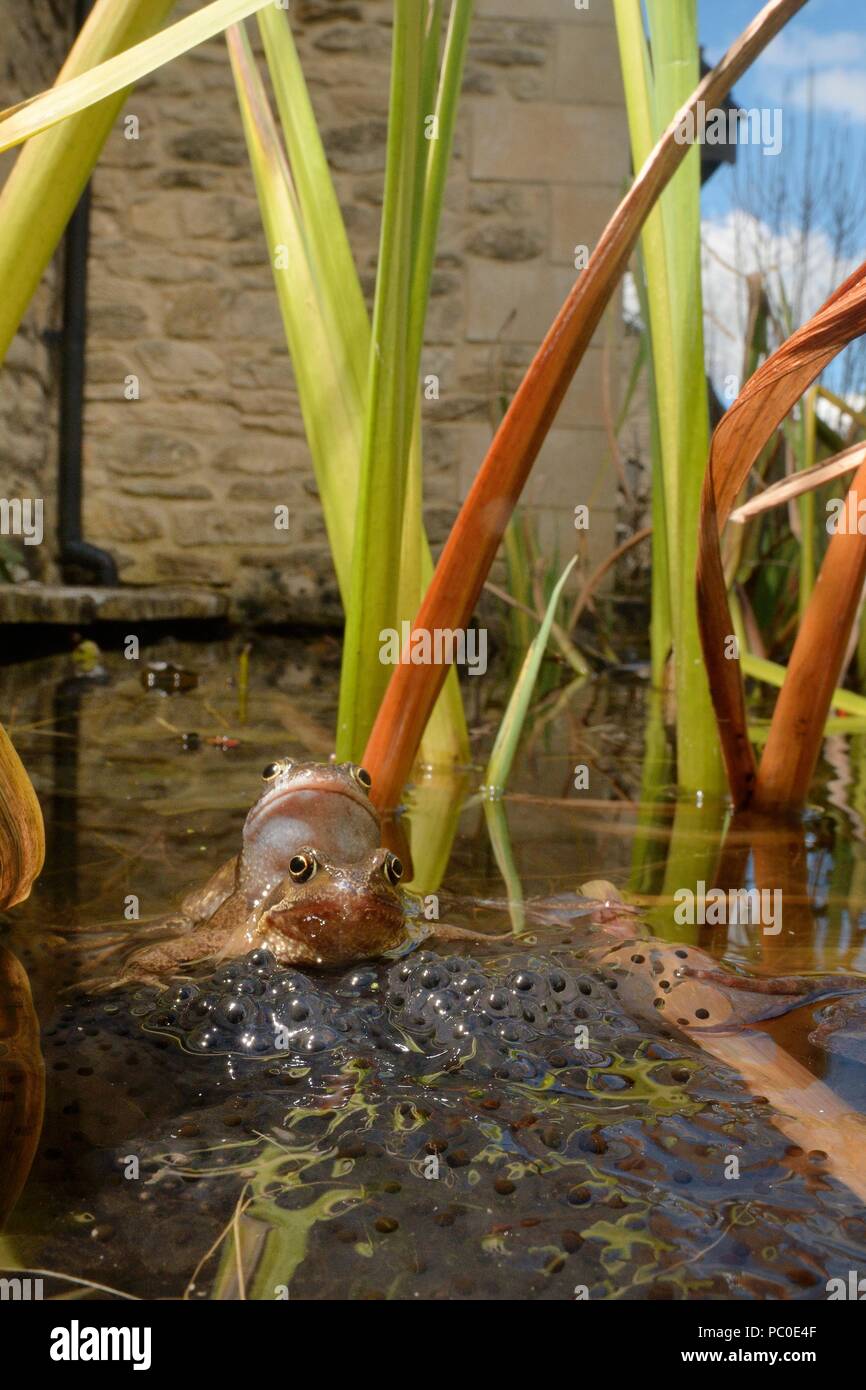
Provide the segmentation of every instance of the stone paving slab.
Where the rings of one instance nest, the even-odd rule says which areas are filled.
[[[126,621],[213,620],[228,616],[228,601],[226,596],[201,588],[147,587],[104,587],[25,584],[0,584],[0,622],[9,624],[38,623],[84,626],[92,623]]]

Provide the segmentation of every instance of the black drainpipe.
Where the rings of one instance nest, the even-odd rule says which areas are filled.
[[[64,300],[60,350],[59,448],[58,475],[58,525],[59,563],[65,577],[68,568],[90,572],[96,584],[113,585],[119,583],[115,559],[107,552],[85,541],[82,535],[82,457],[87,311],[87,277],[90,225],[90,187],[88,183],[71,217],[65,236]],[[76,0],[75,13],[76,32],[80,31],[94,0]]]

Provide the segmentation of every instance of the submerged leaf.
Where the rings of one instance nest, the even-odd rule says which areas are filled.
[[[598,900],[602,902],[609,902],[624,903],[621,891],[608,880],[591,880],[580,885],[580,892],[582,896]]]
[[[15,955],[5,947],[0,947],[0,1090],[4,1103],[0,1109],[0,1225],[4,1225],[27,1179],[41,1135],[45,1100],[44,1064],[40,1047],[40,1028],[34,1007],[27,973]]]

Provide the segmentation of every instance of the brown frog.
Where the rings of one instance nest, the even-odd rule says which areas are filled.
[[[141,934],[121,973],[125,979],[157,979],[199,963],[238,956],[260,945],[269,948],[281,964],[337,967],[381,954],[431,934],[443,939],[510,939],[439,923],[413,928],[412,917],[419,917],[417,901],[397,888],[403,872],[399,858],[379,845],[380,823],[369,799],[370,775],[356,765],[293,764],[285,759],[264,768],[264,791],[247,816],[240,854],[223,865],[204,888],[184,900],[180,917],[166,918]],[[616,897],[598,894],[611,885],[587,885],[593,896],[527,901],[527,917],[537,922],[566,924],[587,916],[601,932],[588,956],[637,1014],[658,1012],[678,1026],[693,1029],[737,1028],[773,1016],[816,997],[863,985],[833,976],[823,982],[796,979],[754,980],[732,974],[699,949],[634,935],[634,911]],[[509,905],[487,901],[484,905],[501,910]]]
[[[366,770],[352,763],[332,764],[293,762],[287,758],[269,763],[262,772],[263,790],[245,819],[241,852],[222,865],[203,888],[185,897],[180,913],[195,922],[211,919],[215,912],[229,905],[234,913],[239,897],[250,911],[265,903],[287,871],[290,859],[302,846],[313,843],[322,854],[348,864],[356,862],[380,843],[380,819],[369,798],[371,779]]]
[[[291,857],[286,873],[260,911],[246,911],[239,902],[237,912],[218,911],[192,931],[139,948],[126,960],[125,978],[154,981],[207,960],[234,958],[258,947],[267,947],[281,964],[335,967],[382,954],[407,940],[407,918],[412,913],[409,896],[397,890],[404,868],[396,855],[379,846],[353,864],[337,863],[315,848],[304,847]]]
[[[313,845],[323,864],[340,865],[347,871],[366,860],[380,845],[380,817],[369,799],[371,780],[366,770],[354,764],[295,763],[282,759],[268,764],[263,771],[263,791],[245,819],[241,850],[218,869],[204,887],[185,896],[179,913],[163,918],[140,931],[132,954],[127,953],[121,972],[123,978],[161,973],[219,953],[226,944],[248,932],[253,940],[261,913],[299,886],[290,876],[291,861],[306,846]],[[106,952],[116,957],[116,942]],[[120,946],[130,945],[127,937]]]
[[[308,846],[293,857],[275,900],[262,914],[244,924],[229,937],[217,956],[233,958],[259,946],[269,949],[281,964],[340,966],[380,955],[406,941],[411,899],[397,888],[403,873],[402,862],[389,850],[378,847],[355,864],[337,864],[318,850]]]
[[[501,935],[423,920],[421,900],[398,888],[405,869],[397,855],[380,846],[352,864],[339,863],[314,846],[304,846],[290,858],[285,876],[257,910],[248,911],[244,900],[235,895],[205,921],[183,935],[166,938],[164,920],[162,938],[135,950],[127,959],[123,978],[158,983],[165,975],[181,973],[190,966],[243,956],[253,949],[267,948],[281,965],[339,967],[410,947],[433,935],[441,940],[514,940],[510,931]]]

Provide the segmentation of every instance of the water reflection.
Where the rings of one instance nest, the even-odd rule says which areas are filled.
[[[78,929],[119,922],[132,896],[143,920],[166,912],[233,852],[263,764],[276,755],[327,757],[336,701],[335,651],[272,638],[253,644],[248,687],[238,690],[240,643],[166,646],[159,657],[198,672],[197,688],[171,697],[145,691],[133,664],[109,654],[104,684],[73,676],[62,658],[0,671],[0,700],[46,812],[47,869],[29,902],[8,916],[10,945],[28,968],[45,1037],[49,1079],[45,1132],[30,1181],[9,1230],[31,1262],[153,1295],[237,1296],[239,1241],[252,1286],[266,1297],[274,1266],[306,1296],[356,1296],[380,1289],[433,1298],[464,1277],[473,1296],[564,1296],[580,1277],[602,1297],[638,1296],[667,1286],[670,1296],[822,1296],[823,1275],[866,1251],[858,1178],[866,1077],[856,1006],[810,1005],[728,1040],[683,1037],[676,1029],[613,1007],[587,963],[586,1055],[575,1053],[574,1030],[582,1020],[553,1006],[514,1043],[509,1063],[530,1064],[525,1075],[498,1075],[495,1064],[432,1046],[410,1027],[388,1052],[356,1019],[347,1049],[296,1065],[189,1056],[171,1039],[139,1029],[129,998],[78,1000],[59,991],[88,971],[87,951],[63,955],[57,945]],[[506,799],[492,807],[478,794],[479,771],[425,776],[409,797],[406,815],[387,832],[401,858],[409,847],[416,891],[466,900],[506,899],[522,937],[512,952],[491,944],[467,957],[506,981],[510,970],[549,972],[556,952],[585,949],[585,926],[539,926],[526,916],[526,904],[600,878],[640,895],[651,931],[667,941],[688,939],[720,961],[763,978],[866,970],[861,927],[866,850],[858,828],[863,740],[850,739],[845,779],[835,750],[825,808],[787,825],[675,800],[664,725],[638,680],[595,680],[546,701]],[[674,923],[675,894],[698,886],[781,891],[784,929],[773,935],[739,922]],[[479,770],[508,690],[493,676],[477,713]],[[30,1161],[36,1130],[39,1060],[31,1052],[26,1130],[15,1172]],[[375,968],[351,1008],[384,998],[385,976]],[[768,1263],[768,1226],[788,1230],[778,1261]],[[120,1183],[118,1165],[131,1153],[140,1164],[141,1178]],[[737,1185],[725,1179],[723,1158],[734,1152],[741,1166]],[[208,1249],[226,1228],[236,1232],[194,1276]],[[756,1235],[736,1227],[735,1210],[749,1209]],[[435,1184],[423,1171],[429,1157],[439,1160]],[[576,768],[589,769],[588,787],[577,789]],[[336,977],[321,986],[344,1000]],[[429,1248],[424,1271],[411,1251]],[[17,967],[9,956],[6,1001]],[[506,907],[488,925],[508,924]]]

